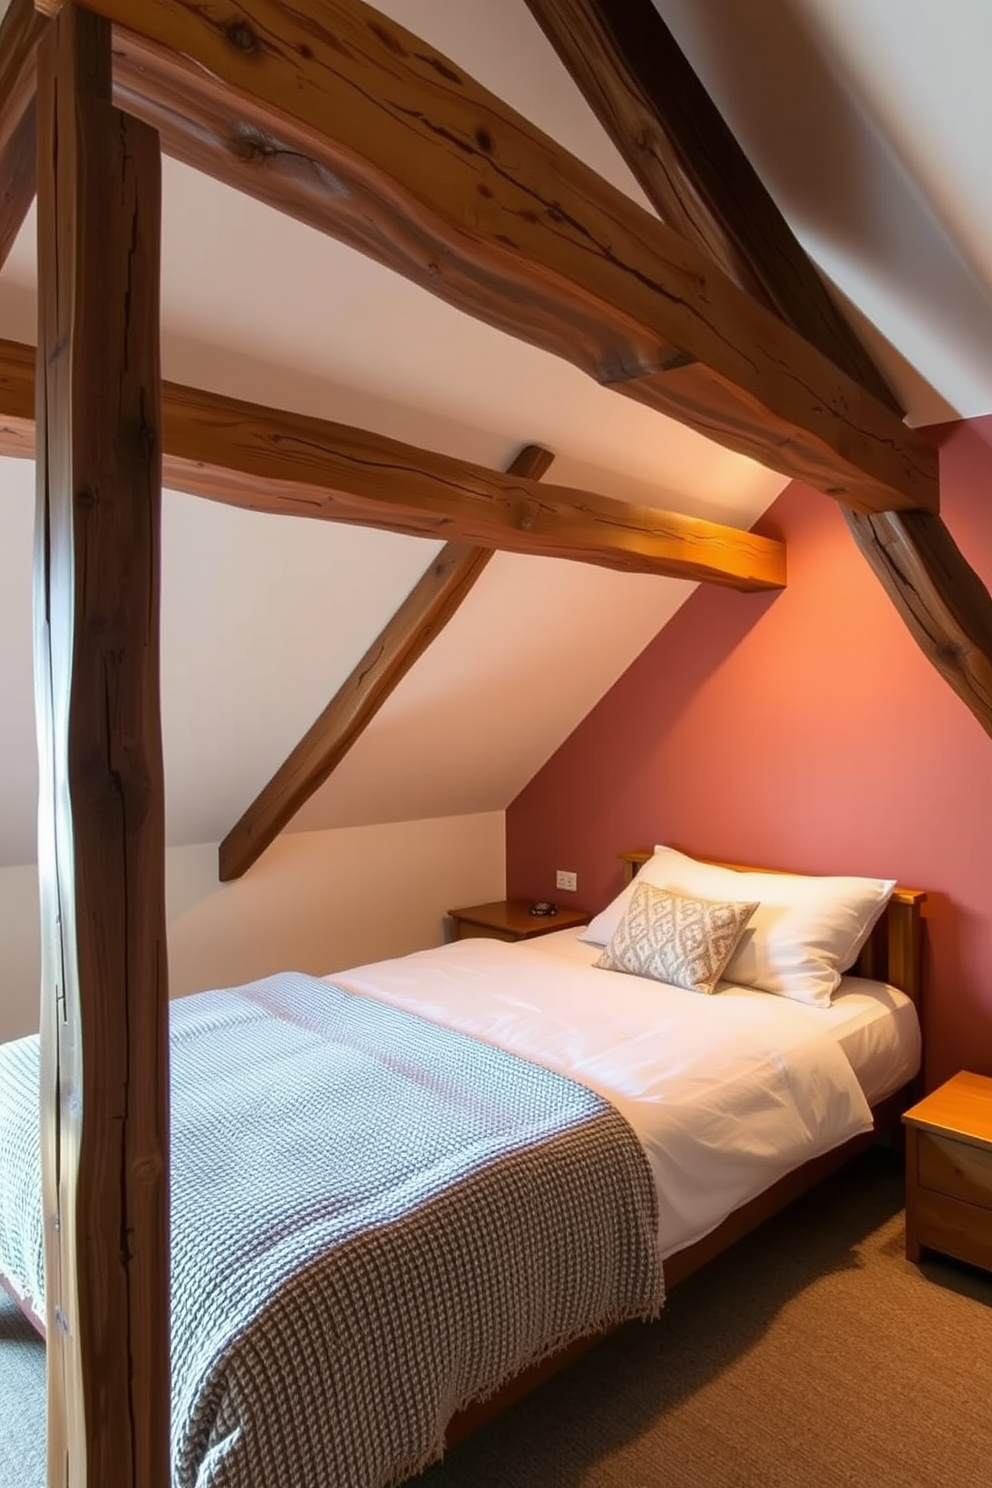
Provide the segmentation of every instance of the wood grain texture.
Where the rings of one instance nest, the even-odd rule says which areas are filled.
[[[741,287],[772,310],[900,417],[903,410],[837,307],[813,263],[802,248],[676,42],[652,0],[526,0],[529,8],[664,222],[700,248]]]
[[[221,15],[190,0],[91,0],[94,7],[118,24],[115,69],[118,103],[159,128],[166,151],[356,247],[475,316],[571,361],[601,382],[678,419],[719,442],[866,510],[938,506],[935,452],[862,386],[737,285],[703,252],[596,176],[427,44],[357,0],[234,0]]]
[[[920,1261],[922,1247],[930,1247],[970,1263],[992,1270],[992,1079],[962,1070],[905,1112],[906,1142],[906,1253],[909,1260]]]
[[[39,149],[49,168],[39,174],[39,254],[38,503],[34,592],[36,701],[40,760],[39,863],[42,929],[42,1150],[49,1369],[49,1488],[169,1488],[169,1439],[167,1010],[164,886],[164,797],[158,693],[159,504],[158,360],[159,150],[154,133],[111,108],[110,27],[92,15],[68,6],[43,41],[39,61]]]
[[[36,444],[35,415],[35,348],[0,338],[0,455],[34,459]]]
[[[948,529],[938,517],[923,511],[869,517],[855,513],[845,513],[851,533],[926,656],[963,700],[987,732],[992,734],[992,596],[958,549]]]
[[[905,1113],[905,1120],[925,1131],[949,1134],[992,1152],[992,1078],[961,1070]],[[992,1194],[992,1182],[986,1186]]]
[[[992,1141],[983,1145],[963,1140],[958,1134],[948,1137],[921,1131],[919,1147],[919,1176],[922,1185],[992,1211]],[[992,1214],[987,1221],[992,1238]],[[992,1109],[992,1097],[988,1103]]]
[[[992,1272],[992,1216],[988,1208],[967,1203],[920,1186],[913,1200],[907,1188],[907,1214],[912,1203],[915,1213],[915,1227],[917,1243]]]
[[[162,389],[163,480],[168,487],[254,510],[327,519],[492,548],[584,561],[620,569],[712,582],[743,590],[775,589],[785,586],[785,548],[780,542],[713,522],[626,503],[571,488],[542,485],[526,476],[500,472],[402,443],[370,432],[165,382]],[[24,411],[29,383],[30,348],[0,341],[0,453],[30,455],[34,446]]]
[[[0,270],[1,272],[34,200],[36,185],[36,108],[32,99],[6,149],[0,149]]]
[[[34,198],[36,182],[36,142],[37,126],[35,97],[37,82],[36,56],[38,43],[48,27],[47,21],[35,10],[32,0],[12,0],[6,10],[0,10],[0,268],[1,272]]]
[[[6,9],[0,8],[0,155],[4,152],[35,95],[37,84],[37,50],[39,42],[49,29],[49,23],[37,11],[31,0],[11,0]]]
[[[448,543],[433,561],[324,710],[221,843],[219,850],[219,876],[222,882],[236,879],[246,872],[343,759],[405,675],[457,611],[491,558],[491,550],[459,543]],[[538,446],[528,446],[511,462],[509,473],[538,481],[553,461],[551,452]]]
[[[255,510],[303,515],[508,550],[591,562],[620,569],[715,582],[741,589],[779,588],[785,583],[784,548],[780,543],[712,522],[625,503],[568,487],[549,486],[410,446],[370,432],[301,415],[277,412],[200,391],[187,398],[173,385],[166,387],[163,414],[167,485]]]

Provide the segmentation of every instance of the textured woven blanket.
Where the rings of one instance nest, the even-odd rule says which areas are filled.
[[[631,1317],[653,1315],[663,1300],[655,1192],[643,1151],[621,1115],[588,1088],[477,1040],[299,974],[289,973],[233,990],[184,999],[172,1005],[172,1250],[173,1474],[175,1488],[389,1488],[440,1455],[445,1424],[455,1410],[572,1339]],[[31,1038],[0,1048],[0,1271],[43,1317],[37,1116],[38,1044]]]

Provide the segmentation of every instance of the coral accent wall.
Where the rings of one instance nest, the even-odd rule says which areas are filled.
[[[516,799],[507,813],[507,876],[510,895],[554,898],[557,867],[578,872],[577,903],[599,909],[621,886],[617,852],[662,841],[703,856],[817,872],[866,873],[927,889],[926,1076],[931,1086],[963,1066],[992,1076],[992,740],[919,650],[851,540],[836,504],[817,492],[792,483],[765,515],[758,529],[786,540],[790,583],[780,595],[751,596],[701,586]],[[992,587],[992,421],[991,417],[931,430],[940,449],[943,514],[966,558]]]

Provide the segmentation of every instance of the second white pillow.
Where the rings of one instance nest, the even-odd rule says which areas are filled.
[[[693,897],[724,901],[757,902],[758,907],[723,974],[726,980],[821,1006],[828,1005],[844,971],[852,965],[891,896],[895,881],[860,877],[802,875],[741,871],[703,862],[660,845],[638,875],[588,926],[580,938],[596,944],[607,945],[628,907],[639,882]]]

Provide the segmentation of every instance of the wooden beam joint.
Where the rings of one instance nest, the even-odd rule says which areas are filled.
[[[166,383],[161,390],[165,485],[254,510],[335,520],[400,532],[722,584],[744,590],[779,588],[785,584],[785,551],[782,543],[720,524],[620,502],[590,492],[539,484],[524,474],[507,474],[395,441],[373,433]],[[29,417],[33,371],[32,349],[0,341],[0,453],[30,455],[34,430]]]

